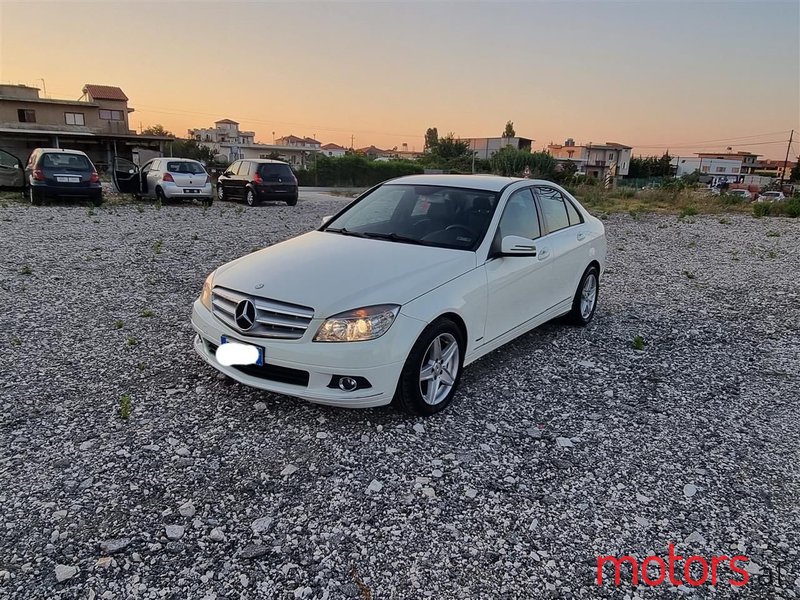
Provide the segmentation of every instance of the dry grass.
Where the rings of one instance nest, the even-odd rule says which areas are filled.
[[[624,212],[635,214],[643,212],[680,215],[697,214],[752,213],[752,204],[745,202],[730,204],[723,203],[719,196],[715,196],[702,189],[691,189],[673,190],[661,188],[638,190],[623,187],[609,190],[596,186],[579,186],[572,192],[587,208],[596,213],[620,213]]]

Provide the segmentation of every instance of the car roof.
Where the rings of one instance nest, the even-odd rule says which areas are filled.
[[[499,192],[512,183],[526,181],[533,183],[548,184],[552,182],[519,178],[490,175],[458,175],[432,174],[430,175],[414,175],[401,177],[387,182],[387,185],[398,185],[402,184],[413,185],[426,185],[454,187]]]
[[[82,155],[86,156],[85,152],[77,150],[66,149],[58,148],[38,148],[33,151],[38,151],[44,153],[58,153],[71,154]]]
[[[152,160],[159,158],[170,161],[189,162],[199,162],[198,160],[189,158],[166,157],[165,157],[157,157]]]
[[[242,160],[252,162],[268,164],[284,164],[288,165],[290,163],[283,161],[271,159],[251,159],[247,158]]]

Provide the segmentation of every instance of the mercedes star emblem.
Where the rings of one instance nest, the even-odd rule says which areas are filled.
[[[235,310],[234,315],[235,321],[240,330],[245,331],[249,330],[255,325],[256,319],[256,311],[255,306],[251,300],[247,299],[238,303]]]

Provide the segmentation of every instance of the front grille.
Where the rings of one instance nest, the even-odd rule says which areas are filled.
[[[215,287],[212,291],[212,298],[213,314],[222,321],[231,327],[249,336],[284,339],[292,340],[301,338],[307,329],[314,314],[313,308],[283,302],[274,300],[250,296],[221,287]],[[243,330],[237,326],[234,315],[237,305],[244,300],[252,301],[256,309],[256,315],[255,324],[251,329]]]
[[[274,365],[265,362],[264,366],[250,365],[234,365],[233,368],[245,374],[267,380],[306,387],[308,386],[310,374],[306,371]],[[205,339],[206,346],[211,353],[215,354],[218,347],[219,346]]]

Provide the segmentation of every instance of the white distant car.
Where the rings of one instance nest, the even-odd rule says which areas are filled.
[[[605,227],[561,187],[545,181],[487,176],[431,175],[402,177],[372,188],[316,230],[229,262],[210,273],[192,311],[196,352],[213,367],[246,385],[325,404],[349,407],[379,406],[395,400],[411,413],[429,415],[444,409],[453,399],[463,366],[553,318],[568,314],[573,324],[588,325],[595,313],[606,253]],[[247,364],[230,364],[230,350],[241,350]]]
[[[741,198],[743,200],[749,201],[753,199],[753,194],[749,190],[745,189],[732,189],[727,192],[727,195]]]
[[[776,202],[785,200],[786,198],[782,191],[765,191],[760,194],[757,199],[758,202]]]
[[[210,177],[202,164],[196,160],[181,158],[158,158],[148,161],[140,168],[130,161],[115,156],[112,168],[114,184],[120,193],[129,193],[140,198],[154,198],[163,202],[170,200],[196,199],[206,204],[213,203],[213,191]]]

